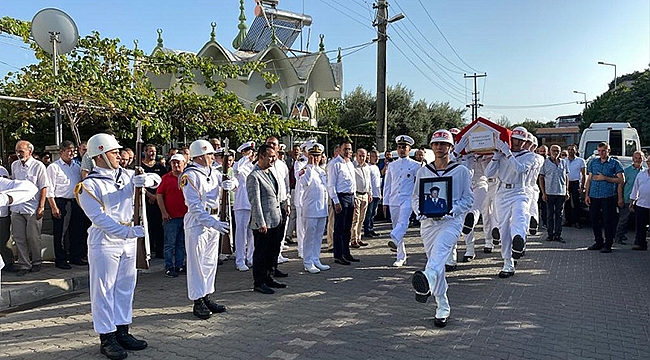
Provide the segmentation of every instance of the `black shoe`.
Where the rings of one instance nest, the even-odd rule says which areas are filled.
[[[412,277],[412,285],[415,291],[416,291],[415,300],[421,303],[426,303],[428,299],[431,294],[428,280],[424,272],[420,271],[416,271]]]
[[[132,335],[128,332],[129,326],[127,325],[118,325],[116,333],[116,339],[118,343],[123,349],[128,350],[141,350],[145,349],[148,345],[146,341],[137,339]]]
[[[263,294],[274,294],[275,292],[275,291],[264,284],[263,284],[259,286],[255,286],[253,290],[256,292],[259,292]]]
[[[209,309],[205,303],[203,298],[198,298],[200,299],[194,300],[193,313],[196,317],[200,318],[205,320],[210,318],[211,317],[211,313]]]
[[[348,261],[342,258],[334,258],[334,262],[343,265],[349,265],[352,264]]]
[[[180,275],[181,274],[186,274],[187,271],[185,266],[181,266],[181,267],[176,268],[176,273]]]
[[[165,276],[168,277],[173,278],[178,277],[178,273],[173,269],[167,269],[165,272]]]
[[[105,334],[100,334],[100,352],[108,358],[112,360],[118,360],[125,359],[128,355],[124,348],[117,342],[116,336],[116,332]]]
[[[87,266],[88,264],[89,263],[85,260],[81,259],[77,260],[70,260],[69,263],[70,264],[82,266]]]
[[[538,220],[533,217],[531,217],[529,227],[529,231],[531,235],[535,235],[537,233],[538,227]]]
[[[56,262],[55,267],[60,269],[67,270],[72,269],[72,268],[69,264],[65,263],[57,263]]]
[[[493,244],[494,242],[494,240],[500,240],[500,232],[498,228],[496,227],[491,230],[491,234],[493,239]]]
[[[463,234],[468,234],[473,230],[474,224],[474,213],[472,212],[468,212],[464,220],[464,223],[462,231]]]
[[[210,298],[210,295],[203,296],[203,300],[208,309],[213,313],[222,313],[226,311],[226,307],[215,302]]]
[[[515,235],[513,239],[512,248],[512,256],[514,259],[518,259],[522,257],[524,254],[524,250],[525,242],[523,238],[519,235]]]
[[[472,262],[470,261],[474,260],[475,256],[463,256],[463,262]]]
[[[370,234],[375,237],[377,237],[381,236],[381,233],[375,231],[371,231]]]
[[[499,278],[508,278],[514,275],[515,273],[514,271],[510,272],[506,271],[500,271],[498,275]]]
[[[501,241],[500,243],[500,239],[492,239],[492,243],[495,247],[496,246],[500,245]]]
[[[360,259],[356,258],[355,258],[351,255],[344,255],[343,258],[348,261],[351,262],[360,262]]]
[[[599,250],[603,249],[604,245],[603,244],[595,243],[587,248],[587,250]]]
[[[275,269],[273,273],[273,277],[283,278],[288,277],[288,273],[281,272],[280,270],[276,269]]]
[[[449,318],[435,318],[434,316],[434,324],[436,327],[443,328],[447,325],[448,319]]]
[[[390,239],[387,243],[387,246],[392,249],[395,250],[397,250],[397,244],[391,240]]]
[[[559,236],[555,238],[555,241],[562,243],[566,243],[566,241],[560,236]]]
[[[33,265],[31,269],[30,268],[30,272],[39,272],[41,269],[42,268],[40,264],[38,265]]]
[[[549,242],[554,241],[554,238],[550,236],[549,236],[544,240]]]
[[[445,268],[446,272],[451,272],[456,270],[457,269],[457,265],[449,265],[445,264]]]
[[[603,247],[600,251],[602,253],[611,253],[612,251],[611,247],[607,246]]]
[[[296,244],[296,240],[295,242],[291,237],[285,237],[285,243],[288,244]]]
[[[271,281],[267,281],[265,285],[270,288],[286,288],[287,286],[286,284],[280,283],[274,280],[269,280]]]
[[[485,253],[492,253],[492,248],[484,248],[483,251]]]

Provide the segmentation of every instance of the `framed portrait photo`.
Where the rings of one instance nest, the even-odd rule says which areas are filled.
[[[419,190],[419,206],[420,214],[432,218],[440,218],[450,213],[453,205],[452,190],[452,177],[436,177],[434,178],[428,178],[420,179]]]

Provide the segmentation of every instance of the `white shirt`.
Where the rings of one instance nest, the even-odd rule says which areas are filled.
[[[324,170],[317,166],[308,163],[304,168],[304,171],[298,180],[303,188],[301,201],[303,209],[307,210],[302,212],[304,217],[311,218],[325,218],[328,214],[327,176]]]
[[[645,208],[650,208],[650,177],[649,170],[644,170],[637,175],[630,196],[630,200],[636,200],[635,205]]]
[[[417,171],[422,168],[420,163],[408,157],[399,158],[391,163],[386,172],[384,180],[384,200],[383,205],[395,206],[410,205],[412,195],[415,184],[415,179]]]
[[[237,180],[239,184],[235,191],[235,199],[233,207],[234,210],[251,210],[251,205],[248,196],[246,188],[246,179],[248,175],[253,171],[254,166],[249,157],[248,156],[244,156],[237,161],[233,166],[233,170],[234,176]]]
[[[296,180],[293,203],[297,207],[302,207],[302,197],[303,185],[299,180],[302,175],[304,175],[304,171],[301,171],[307,166],[307,157],[303,154],[298,160],[294,161],[294,176]]]
[[[35,160],[32,156],[24,163],[19,160],[13,162],[11,166],[13,178],[17,180],[27,180],[33,183],[40,190],[49,187],[45,166],[42,162]],[[40,200],[40,191],[39,191],[34,198],[21,204],[13,205],[10,208],[11,212],[15,213],[31,215],[35,214]]]
[[[12,204],[18,204],[32,199],[38,190],[34,184],[26,180],[10,180],[2,174],[8,174],[4,167],[0,166],[0,189],[0,193],[11,196],[12,200]],[[7,217],[9,214],[9,206],[2,206],[0,209],[0,217]]]
[[[290,188],[289,171],[287,166],[285,162],[280,160],[276,160],[273,166],[270,167],[270,171],[272,172],[276,179],[278,183],[278,194],[280,202],[289,201],[290,199]]]
[[[340,160],[330,165],[327,175],[328,181],[328,192],[334,204],[339,204],[338,193],[345,193],[354,194],[356,191],[356,185],[354,169],[354,165],[352,161],[341,158]]]
[[[519,192],[524,193],[524,187],[527,173],[531,171],[532,167],[536,165],[537,161],[537,155],[527,150],[523,150],[514,153],[509,158],[502,154],[494,156],[490,164],[486,167],[485,172],[486,176],[491,177],[498,177],[501,184],[499,190],[507,189],[511,192]]]
[[[5,217],[9,215],[9,206],[4,206],[0,207],[0,217]],[[8,171],[2,166],[0,166],[0,177],[4,178],[8,178],[10,177]]]
[[[370,175],[371,192],[373,198],[377,198],[381,197],[381,180],[382,182],[380,170],[376,164],[374,165],[369,165]]]
[[[569,175],[569,181],[578,181],[582,180],[582,169],[586,169],[586,164],[584,159],[580,157],[576,156],[574,160],[570,160],[567,156],[565,159],[567,163],[569,172],[568,177]]]
[[[456,217],[463,215],[469,211],[472,207],[474,202],[474,195],[471,189],[471,178],[469,169],[463,165],[459,165],[452,168],[455,162],[450,162],[447,167],[448,170],[437,170],[437,174],[427,167],[422,167],[417,170],[415,178],[416,187],[414,186],[411,196],[411,203],[413,212],[420,214],[419,204],[420,196],[420,179],[425,179],[439,177],[452,177],[452,189],[451,200],[447,194],[447,201],[451,201],[452,205],[451,213]],[[432,220],[424,220],[427,221],[434,221]],[[434,167],[436,165],[430,164]]]
[[[216,215],[210,215],[211,209],[217,209],[219,204],[220,184],[222,180],[222,174],[213,168],[194,163],[185,168],[179,180],[179,183],[184,196],[186,206],[188,207],[188,211],[184,218],[184,225],[186,229],[192,227],[201,226],[214,228],[218,226]]]
[[[355,171],[356,191],[359,192],[365,192],[366,194],[371,192],[370,172],[369,165],[366,163],[362,166],[355,162],[355,166],[354,171]]]
[[[47,167],[46,171],[50,185],[47,190],[47,198],[63,198],[70,199],[74,198],[74,189],[77,183],[81,182],[81,167],[76,162],[71,161],[69,166],[62,159],[58,159]]]

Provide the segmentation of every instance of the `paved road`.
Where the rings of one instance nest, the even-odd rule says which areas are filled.
[[[193,318],[184,278],[168,279],[161,272],[142,274],[139,278],[135,299],[133,333],[147,340],[151,346],[143,351],[129,353],[130,358],[145,359],[483,359],[650,359],[649,315],[650,291],[649,252],[633,252],[629,246],[617,246],[611,255],[585,250],[592,240],[590,229],[564,228],[566,244],[542,242],[540,236],[530,238],[526,256],[520,261],[515,277],[500,280],[496,275],[502,266],[497,252],[490,254],[479,253],[479,258],[448,274],[452,315],[447,327],[441,330],[433,326],[434,305],[415,303],[410,281],[412,272],[423,267],[425,258],[417,230],[412,228],[407,243],[410,254],[407,266],[399,269],[390,267],[394,256],[385,245],[386,237],[372,241],[370,247],[354,252],[363,262],[347,267],[333,263],[332,270],[314,275],[303,272],[301,264],[295,260],[282,266],[291,274],[286,280],[289,287],[272,296],[251,292],[252,274],[236,272],[232,260],[219,269],[216,299],[228,306],[228,312],[205,321]],[[30,310],[0,315],[0,358],[23,359],[103,359],[98,350],[98,337],[92,330],[88,293],[84,291],[70,298]],[[331,255],[326,253],[324,263],[331,263]],[[288,253],[295,258],[295,250]]]

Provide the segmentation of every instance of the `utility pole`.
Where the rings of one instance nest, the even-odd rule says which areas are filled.
[[[478,116],[478,108],[483,106],[483,104],[479,104],[478,101],[478,95],[479,93],[477,89],[477,78],[484,77],[488,76],[487,75],[486,73],[480,74],[473,73],[475,74],[471,75],[464,74],[464,78],[473,78],[474,82],[473,100],[472,104],[466,105],[467,107],[471,107],[472,111],[472,121],[474,121]]]
[[[386,33],[388,21],[388,5],[386,0],[378,0],[377,4],[374,6],[377,10],[375,24],[377,27],[377,82],[376,105],[376,118],[377,122],[376,135],[377,145],[378,151],[383,152],[387,150],[387,105],[386,82],[386,61],[387,57],[386,50],[387,35]]]

